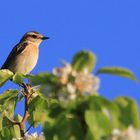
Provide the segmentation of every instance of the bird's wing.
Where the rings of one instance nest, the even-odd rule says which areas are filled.
[[[24,51],[28,44],[29,43],[25,42],[21,44],[17,44],[12,50],[7,58],[5,62],[1,68],[2,69],[7,69],[9,65],[10,65],[13,60],[14,62],[15,57],[20,54]]]
[[[25,42],[19,45],[17,45],[16,50],[16,55],[18,55],[22,53],[23,53],[26,48],[28,44],[29,43]]]

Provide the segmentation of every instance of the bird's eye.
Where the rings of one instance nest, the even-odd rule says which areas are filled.
[[[36,35],[32,35],[32,36],[35,40],[37,37]]]

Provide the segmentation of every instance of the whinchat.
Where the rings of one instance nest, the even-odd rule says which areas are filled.
[[[27,74],[31,72],[37,63],[38,59],[39,51],[39,46],[43,40],[45,40],[49,39],[49,37],[45,37],[37,32],[33,31],[32,32],[28,32],[23,36],[18,44],[14,47],[1,68],[2,69],[8,69],[14,73],[18,72],[19,73]]]

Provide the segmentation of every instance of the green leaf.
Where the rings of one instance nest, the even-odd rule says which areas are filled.
[[[10,131],[8,127],[6,127],[1,130],[3,131],[0,131],[0,139],[3,140],[11,140],[13,138],[10,133]]]
[[[106,67],[99,69],[96,74],[110,74],[123,77],[136,81],[137,80],[135,76],[132,71],[129,70],[125,68],[117,67]]]
[[[78,71],[82,71],[86,69],[87,69],[89,73],[94,69],[96,62],[96,57],[92,52],[86,51],[82,51],[78,53],[73,57],[72,64],[73,68]]]
[[[2,130],[0,132],[0,139],[4,140],[2,139],[11,140],[13,138],[20,138],[20,129],[18,125],[13,125],[12,121],[7,117],[3,117],[2,124]]]
[[[97,137],[92,135],[91,131],[88,129],[87,130],[87,134],[86,132],[85,139],[83,140],[97,140],[94,138],[98,138]]]
[[[29,106],[29,112],[30,116],[28,120],[28,121],[30,124],[34,124],[34,128],[35,127],[39,124],[43,124],[47,119],[47,117],[48,103],[46,99],[40,96],[35,97],[30,103]]]
[[[12,121],[14,121],[7,116],[3,116],[2,121],[2,127],[4,128],[10,126],[10,128],[13,124]]]
[[[8,118],[12,118],[12,117],[14,114],[15,107],[17,98],[16,96],[15,98],[13,98],[7,102],[5,103],[3,107],[5,108],[3,112],[3,115],[10,117]]]
[[[18,96],[18,92],[20,91],[17,90],[8,90],[4,92],[5,93],[0,94],[0,105],[2,105],[6,103],[8,101]]]
[[[6,91],[2,94],[0,96],[0,114],[1,112],[4,116],[5,115],[9,117],[12,117],[14,113],[15,105],[17,101],[18,97],[18,91],[16,90],[8,90]]]
[[[20,138],[21,137],[20,133],[20,129],[18,125],[15,125],[11,127],[10,130],[12,138]]]
[[[55,119],[53,124],[47,122],[43,128],[44,130],[44,134],[46,135],[46,139],[55,140],[56,137],[59,140],[83,140],[84,136],[84,131],[83,133],[82,127],[78,119],[78,117],[77,119],[74,115],[70,114],[67,114],[63,113],[56,118]]]
[[[132,99],[127,97],[119,97],[115,99],[114,102],[118,107],[120,111],[119,118],[121,126],[119,127],[126,128],[131,125],[132,125],[136,128],[140,128],[139,112],[137,103]]]
[[[36,126],[42,123],[43,125],[47,120],[47,111],[43,110],[44,111],[36,110],[34,111],[33,112],[33,121],[35,122],[34,125],[35,126]]]
[[[48,84],[55,84],[58,80],[58,79],[55,75],[48,73],[39,73],[41,74],[33,75],[29,75],[25,76],[30,80],[28,81],[32,81],[30,82],[35,85]]]
[[[18,114],[14,116],[14,120],[20,122],[22,121],[22,116],[19,114]]]
[[[103,114],[107,116],[110,121],[111,124],[113,128],[119,128],[120,124],[120,122],[119,118],[120,112],[117,105],[115,103],[108,100],[101,96],[90,96],[89,99],[89,106],[90,110],[102,112]]]
[[[1,69],[0,72],[0,88],[7,80],[11,79],[14,74],[10,71],[6,69]]]
[[[0,132],[2,129],[2,115],[0,113]]]
[[[16,73],[16,75],[15,73],[12,79],[13,82],[17,84],[22,84],[24,79],[24,74],[20,73]]]
[[[11,120],[14,114],[15,107],[18,97],[18,91],[16,90],[7,90],[7,91],[0,95],[0,129],[3,129],[3,124],[4,126],[10,123],[10,118]]]
[[[111,135],[112,128],[110,122],[110,121],[107,116],[102,113],[103,112],[91,110],[87,110],[85,113],[85,120],[88,126],[88,128],[90,132],[95,139],[96,140],[101,140],[101,138],[107,136]]]
[[[59,116],[61,112],[62,113],[64,110],[65,112],[65,109],[61,107],[61,105],[57,102],[54,101],[54,103],[50,103],[52,101],[49,101],[49,116],[52,118],[55,118]]]
[[[2,131],[0,131],[0,139],[3,140],[12,140],[14,138],[20,138],[21,137],[20,134],[20,130],[18,125],[13,125],[15,126],[8,126],[2,129]]]
[[[48,103],[46,98],[41,96],[38,96],[36,97],[30,102],[29,107],[31,110],[35,110],[36,109],[40,110],[45,109],[45,110],[48,109]]]

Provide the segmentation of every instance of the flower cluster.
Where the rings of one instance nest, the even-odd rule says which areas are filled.
[[[135,129],[131,126],[129,126],[127,130],[123,131],[123,132],[118,129],[114,129],[112,133],[113,136],[112,136],[111,140],[139,140],[140,138],[140,130]]]
[[[25,135],[25,140],[45,140],[45,138],[42,132],[39,136],[37,133],[37,132],[34,133],[30,135],[28,134]],[[23,140],[23,138],[14,138],[11,140]]]
[[[57,76],[59,79],[59,83],[64,87],[66,87],[67,91],[69,94],[70,95],[69,98],[74,99],[75,99],[76,95],[76,93],[83,93],[81,94],[86,95],[94,93],[98,90],[99,86],[99,78],[88,72],[88,70],[86,68],[82,71],[76,71],[76,70],[72,68],[71,64],[65,63],[64,64],[62,67],[56,68],[53,70],[53,74]]]

